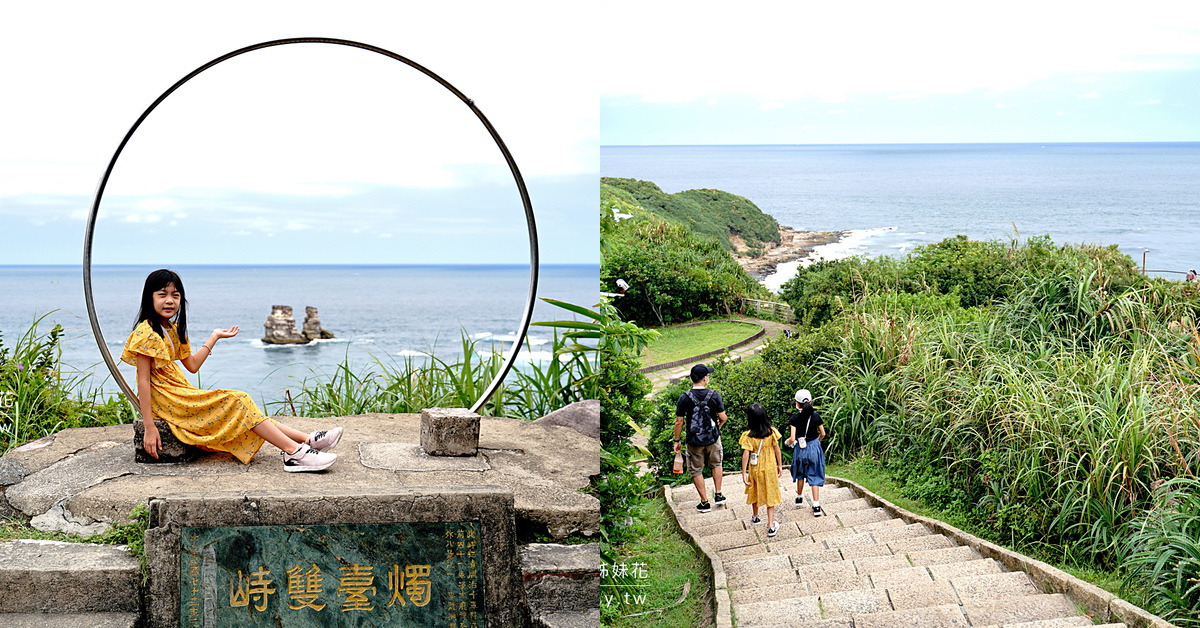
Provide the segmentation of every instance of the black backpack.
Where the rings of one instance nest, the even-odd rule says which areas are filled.
[[[693,395],[694,388],[686,393],[693,402],[694,406],[689,417],[686,442],[693,446],[706,446],[714,444],[720,437],[716,423],[713,418],[708,403],[713,391],[705,390],[706,394],[702,400]]]

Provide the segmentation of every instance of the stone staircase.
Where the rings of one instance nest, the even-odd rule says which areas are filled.
[[[121,547],[48,541],[18,540],[0,543],[0,626],[15,628],[133,628],[139,622],[140,602],[140,573],[138,561]]]
[[[1094,625],[1092,619],[1063,593],[1044,593],[1025,572],[1007,570],[1003,564],[930,529],[921,523],[909,523],[858,495],[851,487],[829,483],[820,491],[820,502],[827,516],[813,517],[807,487],[803,505],[795,505],[795,487],[786,471],[780,485],[784,503],[776,509],[778,535],[768,538],[765,508],[760,508],[761,525],[751,525],[752,506],[746,505],[741,475],[727,475],[722,487],[728,501],[703,515],[695,511],[699,498],[693,485],[670,490],[671,504],[682,527],[717,554],[725,575],[735,624],[744,628],[951,628],[982,627],[1013,628],[1063,628]],[[711,477],[706,486],[710,503],[713,493]],[[1106,628],[1118,628],[1126,624],[1100,624]]]

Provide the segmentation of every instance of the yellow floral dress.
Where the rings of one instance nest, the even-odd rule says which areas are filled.
[[[136,367],[139,354],[153,359],[150,375],[151,393],[151,411],[154,419],[165,421],[178,440],[207,450],[228,452],[247,465],[265,441],[251,430],[266,418],[246,393],[232,390],[199,390],[186,379],[178,361],[191,355],[190,345],[181,343],[173,324],[163,327],[170,340],[159,336],[146,321],[142,321],[134,330],[127,341],[121,355],[121,360]]]
[[[749,437],[749,431],[743,432],[738,443],[746,451],[759,453],[757,465],[747,465],[749,485],[745,487],[746,503],[762,506],[779,506],[782,502],[778,477],[779,462],[775,457],[776,445],[782,436],[773,426],[770,435],[762,439]]]

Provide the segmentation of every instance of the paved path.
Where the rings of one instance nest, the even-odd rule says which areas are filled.
[[[698,496],[693,485],[672,489],[672,506],[682,524],[718,554],[727,577],[736,625],[743,628],[805,627],[810,628],[1063,628],[1094,625],[1065,594],[1044,594],[1023,571],[1006,571],[997,560],[982,558],[975,548],[957,545],[950,537],[932,533],[920,523],[908,524],[881,508],[874,508],[850,488],[828,484],[821,490],[821,504],[828,516],[813,517],[807,488],[804,505],[795,505],[795,486],[785,468],[780,490],[785,503],[775,511],[780,524],[777,536],[768,538],[765,509],[759,509],[763,524],[753,526],[740,475],[727,475],[722,488],[729,501],[705,514],[697,513]],[[712,501],[712,479],[707,479],[708,498]],[[1104,624],[1116,628],[1125,624]]]

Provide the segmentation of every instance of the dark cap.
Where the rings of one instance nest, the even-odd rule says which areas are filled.
[[[693,366],[690,373],[690,378],[693,383],[697,383],[709,374],[713,372],[714,369],[703,364],[698,364]]]

